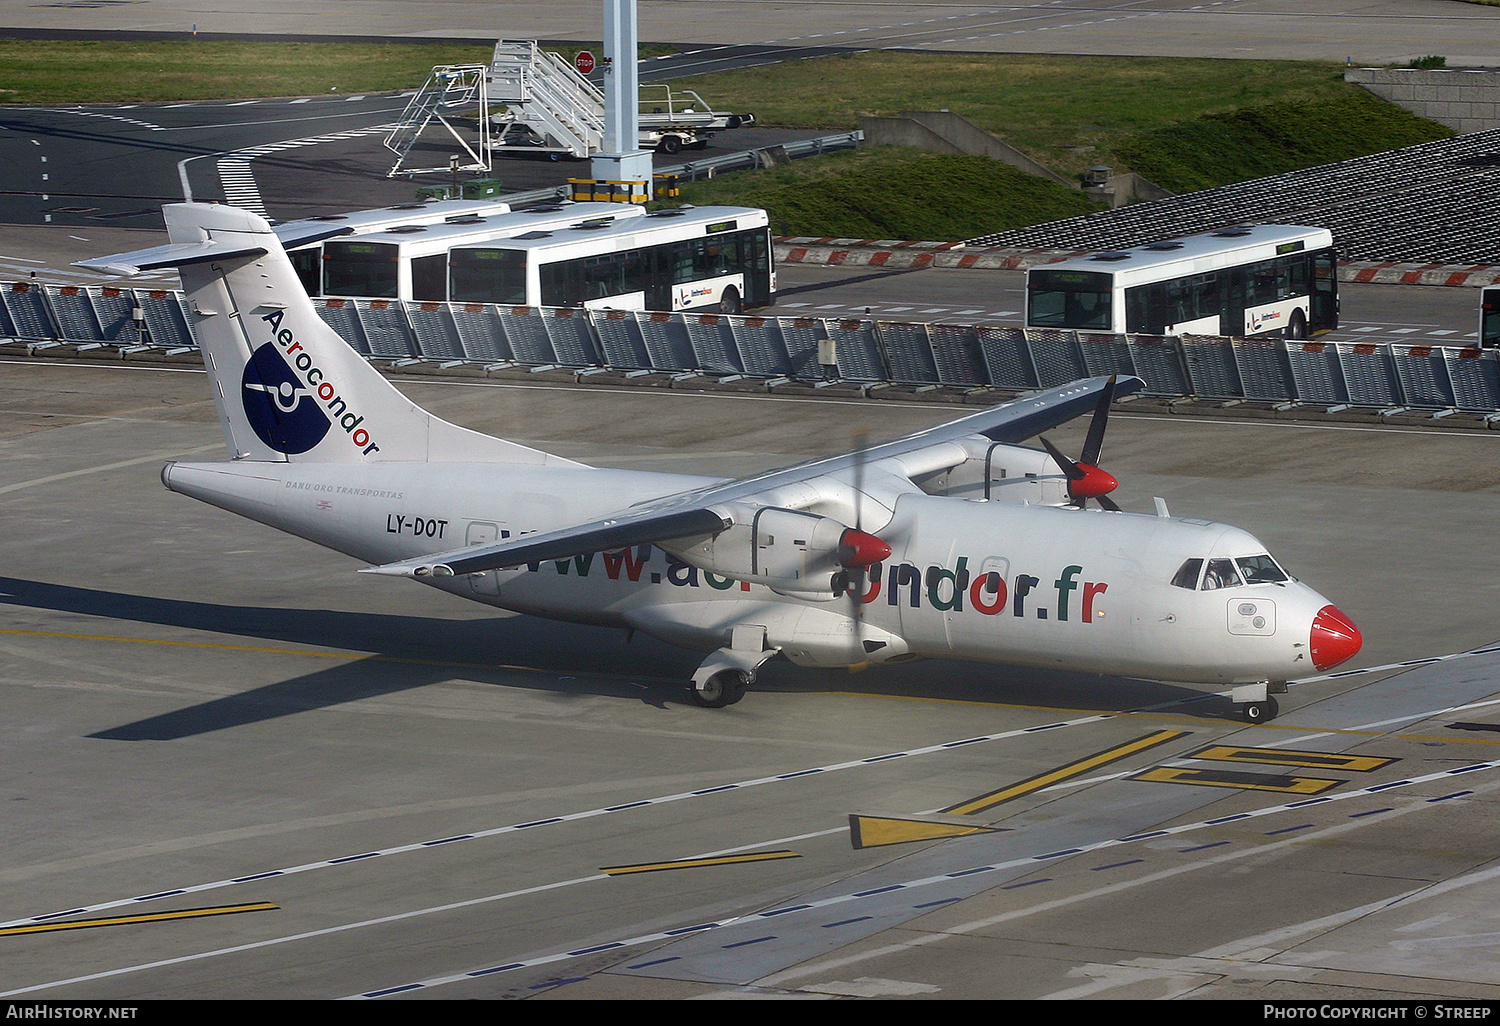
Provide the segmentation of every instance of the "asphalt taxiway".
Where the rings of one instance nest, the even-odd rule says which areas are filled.
[[[355,563],[164,491],[156,472],[171,457],[213,458],[222,444],[204,374],[189,367],[25,360],[0,363],[0,500],[5,507],[0,586],[6,846],[0,858],[0,996],[17,998],[674,997],[750,994],[976,997],[1500,998],[1495,791],[1500,782],[1500,685],[1494,616],[1500,584],[1489,526],[1500,516],[1500,435],[1118,415],[1105,450],[1125,507],[1221,519],[1255,532],[1291,570],[1334,599],[1366,633],[1355,673],[1295,685],[1274,724],[1253,729],[1222,717],[1223,701],[1177,686],[936,661],[847,676],[772,664],[740,705],[699,710],[682,689],[696,659],[637,636],[504,615],[405,583],[357,577]],[[928,405],[476,382],[403,381],[413,399],[458,422],[609,465],[735,474],[842,447],[859,430],[892,435],[951,414]],[[1055,433],[1064,449],[1081,445],[1082,424]]]

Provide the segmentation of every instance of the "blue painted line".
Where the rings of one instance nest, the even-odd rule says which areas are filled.
[[[917,908],[922,909],[936,907],[961,901],[961,898],[954,897],[950,898],[946,898],[924,903],[913,904],[913,908]]]
[[[473,839],[473,834],[466,834],[440,839],[427,841],[422,843],[423,847],[435,846],[465,840]]]
[[[1361,818],[1382,813],[1391,811],[1391,807],[1386,807],[1382,808],[1361,812],[1351,814],[1350,818]]]
[[[1275,830],[1266,832],[1263,836],[1277,836],[1283,834],[1296,832],[1307,829],[1312,828],[1313,824],[1307,823],[1300,825],[1282,828]]]
[[[978,737],[964,740],[950,742],[941,746],[942,748],[949,749],[989,741],[990,737]]]
[[[905,885],[897,884],[899,885],[891,885],[853,893],[853,897],[864,897],[904,889]]]
[[[1133,842],[1157,836],[1165,836],[1168,832],[1164,830],[1156,830],[1127,836],[1119,839],[1122,843]]]
[[[624,968],[635,970],[642,969],[681,960],[681,956],[673,956],[629,965]]]
[[[1057,858],[1079,853],[1085,849],[1079,848],[1073,848],[1031,857],[1033,861],[1039,861]]]
[[[892,753],[862,760],[860,760],[861,764],[873,764],[896,759],[907,757],[909,753],[902,752],[900,753]]]
[[[1333,799],[1326,797],[1318,797],[1287,804],[1285,807],[1289,809],[1298,809],[1307,807],[1332,801]]]
[[[514,829],[519,830],[525,829],[537,826],[546,825],[563,822],[561,817],[550,818],[516,825]]]
[[[569,951],[565,954],[572,956],[579,956],[617,948],[624,946],[622,942],[611,942],[603,944]]]
[[[89,910],[85,908],[78,908],[72,910],[55,912],[40,916],[35,917],[30,921],[41,922],[59,917],[77,915]]]
[[[777,935],[768,935],[743,941],[731,943],[723,946],[723,950],[730,950],[736,948],[774,940]]]
[[[1192,853],[1209,849],[1225,845],[1230,842],[1225,841],[1220,841],[1178,850],[1180,854]]]
[[[1126,866],[1143,862],[1143,859],[1134,859],[1121,862],[1097,867],[1093,867],[1092,871],[1103,871]]]
[[[693,796],[698,796],[716,793],[736,789],[739,785],[735,784],[729,784],[690,792]]]
[[[134,900],[141,901],[146,901],[173,895],[187,893],[182,889],[174,889],[140,897]]]
[[[276,877],[282,875],[282,871],[277,870],[238,878],[234,878],[231,882],[236,884],[246,882]]]
[[[329,860],[328,865],[336,865],[377,857],[382,853],[378,852],[369,852],[361,854],[343,857],[335,859]]]
[[[522,967],[526,964],[522,962],[514,962],[503,965],[470,972],[465,974],[467,976],[478,977],[502,972],[511,971]]]
[[[642,800],[634,802],[616,806],[606,807],[605,812],[615,812],[642,807],[652,804],[649,800]]]
[[[1018,889],[1044,883],[1051,882],[1052,878],[1042,878],[1040,879],[1004,885],[999,889],[1006,890]]]
[[[768,918],[793,912],[805,910],[814,907],[812,904],[800,904],[762,912],[757,915],[762,918]]]
[[[1207,825],[1219,825],[1249,818],[1249,813],[1242,813],[1206,821]]]
[[[1376,793],[1391,788],[1410,785],[1412,781],[1406,780],[1400,780],[1371,786],[1364,789],[1365,793]]]
[[[689,927],[679,928],[672,930],[663,931],[664,935],[674,936],[709,930],[716,928],[722,924],[714,923],[707,923]]]
[[[993,871],[993,867],[985,866],[950,873],[945,875],[950,878],[958,878]]]
[[[1444,801],[1460,797],[1471,795],[1476,793],[1470,790],[1465,790],[1445,795],[1431,798],[1427,800],[1430,803]]]
[[[822,924],[822,928],[836,928],[870,920],[873,916],[859,916],[849,919],[830,923]]]
[[[422,989],[422,985],[418,984],[408,984],[376,991],[368,992],[362,996],[369,997],[381,997],[415,990]]]

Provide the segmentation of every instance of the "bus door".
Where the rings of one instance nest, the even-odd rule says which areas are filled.
[[[1336,329],[1339,323],[1339,304],[1337,294],[1337,276],[1336,255],[1331,249],[1313,253],[1313,285],[1310,304],[1309,326],[1318,331]]]

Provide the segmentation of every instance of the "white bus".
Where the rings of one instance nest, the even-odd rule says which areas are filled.
[[[774,303],[776,280],[768,216],[764,210],[729,206],[659,210],[639,219],[534,231],[505,240],[457,245],[450,251],[450,301],[526,306],[577,307],[668,311],[699,310],[733,313]]]
[[[1190,334],[1244,336],[1278,333],[1284,338],[1297,339],[1338,327],[1336,257],[1330,231],[1314,227],[1267,225],[1237,225],[1209,233],[1179,238],[1121,251],[1099,253],[1030,269],[1027,274],[1026,327],[1154,335]]]
[[[641,219],[645,212],[641,207],[621,203],[564,201],[554,205],[485,216],[462,216],[435,223],[409,222],[323,241],[320,274],[310,295],[347,298],[392,299],[423,302],[448,300],[448,253],[456,245],[515,237],[539,231],[548,232],[567,230],[571,226],[607,225],[616,221]]]
[[[476,217],[486,217],[509,213],[511,209],[508,203],[495,200],[434,200],[410,202],[382,208],[318,216],[276,224],[274,230],[287,248],[289,258],[310,295],[320,294],[323,243],[329,238],[361,232],[371,232],[406,224],[426,225]]]
[[[1500,348],[1500,283],[1481,287],[1480,294],[1479,344],[1481,348]]]

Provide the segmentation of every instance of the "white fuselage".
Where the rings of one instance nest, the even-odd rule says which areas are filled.
[[[945,657],[1188,682],[1227,683],[1294,678],[1314,672],[1308,633],[1327,600],[1296,580],[1205,589],[1171,583],[1186,560],[1256,556],[1266,549],[1244,531],[1218,524],[1163,517],[911,493],[899,496],[893,519],[879,530],[893,555],[854,583],[862,596],[790,594],[703,571],[648,545],[424,582],[475,601],[538,616],[640,630],[675,644],[709,652],[724,645],[736,625],[764,627],[767,644],[802,665],[843,665],[918,657]],[[713,479],[593,468],[391,462],[372,464],[307,463],[171,464],[162,473],[168,487],[373,564],[566,527],[636,503],[711,484]]]

